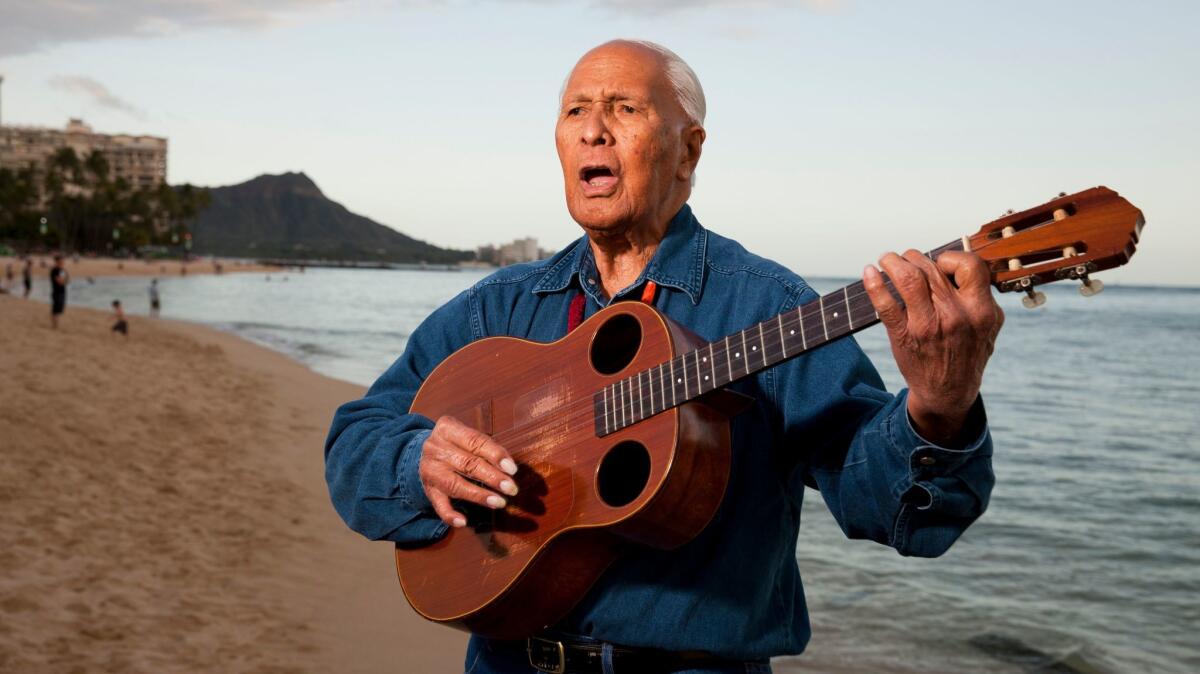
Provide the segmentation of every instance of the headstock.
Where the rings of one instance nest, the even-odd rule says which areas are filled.
[[[1025,306],[1032,308],[1045,302],[1044,294],[1034,291],[1036,285],[1067,279],[1082,280],[1081,294],[1089,297],[1101,291],[1103,284],[1089,277],[1092,273],[1126,264],[1134,253],[1145,221],[1142,212],[1112,190],[1105,187],[1096,187],[1070,195],[1063,194],[1046,204],[1017,213],[1011,213],[983,226],[977,234],[964,238],[968,247],[987,262],[991,271],[993,285],[1003,292],[1018,290],[1026,292]]]

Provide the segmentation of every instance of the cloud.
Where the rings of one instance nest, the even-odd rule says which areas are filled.
[[[85,94],[90,97],[99,106],[123,112],[139,119],[144,119],[145,115],[143,111],[117,96],[101,83],[91,78],[83,76],[58,76],[51,79],[49,83],[53,87],[67,91]]]
[[[621,13],[644,15],[659,15],[701,9],[729,9],[738,10],[800,8],[823,13],[830,13],[841,10],[849,0],[592,0],[591,7]],[[565,0],[542,0],[546,2],[561,2]]]
[[[223,27],[259,28],[272,24],[289,14],[336,5],[338,0],[157,0],[5,0],[0,8],[0,57],[51,48],[60,44],[109,38],[170,35],[192,28]]]
[[[32,52],[69,43],[123,37],[153,37],[176,34],[193,28],[261,28],[275,24],[292,15],[325,8],[368,4],[401,7],[419,7],[462,4],[456,0],[0,0],[0,57]],[[691,10],[720,9],[730,10],[798,8],[825,13],[841,10],[850,0],[588,0],[592,8],[619,14],[658,16]],[[575,0],[490,0],[496,2],[564,4]]]

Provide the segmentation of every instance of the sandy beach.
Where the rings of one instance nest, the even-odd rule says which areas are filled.
[[[199,258],[184,262],[177,260],[156,260],[120,259],[101,257],[79,257],[67,256],[65,260],[66,269],[76,279],[118,276],[160,276],[241,272],[279,272],[281,267],[238,260]],[[12,266],[16,284],[20,284],[21,270],[24,263],[16,257],[0,256],[0,274],[4,273],[8,265]],[[45,278],[52,263],[52,256],[33,256],[35,278]]]
[[[460,672],[466,635],[424,622],[408,609],[394,577],[390,544],[365,541],[345,528],[330,506],[323,481],[322,441],[335,406],[361,394],[360,387],[318,375],[283,356],[221,332],[190,324],[131,317],[128,340],[110,334],[111,317],[100,312],[70,307],[58,332],[48,329],[48,305],[0,295],[0,505],[0,672]]]

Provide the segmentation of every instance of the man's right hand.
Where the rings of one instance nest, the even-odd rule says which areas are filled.
[[[517,472],[517,466],[506,449],[485,434],[469,427],[452,416],[443,416],[437,420],[431,435],[426,439],[419,465],[419,477],[428,497],[440,519],[450,526],[463,527],[467,522],[465,515],[452,507],[451,499],[466,501],[495,509],[504,507],[507,501],[500,494],[517,495],[517,486],[510,477]]]

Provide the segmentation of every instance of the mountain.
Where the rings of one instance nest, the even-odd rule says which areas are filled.
[[[208,189],[212,202],[199,216],[193,228],[193,253],[237,257],[384,261],[404,263],[450,263],[472,258],[470,252],[439,248],[410,237],[355,213],[326,197],[306,174],[289,172],[279,175],[262,175],[240,184]]]

